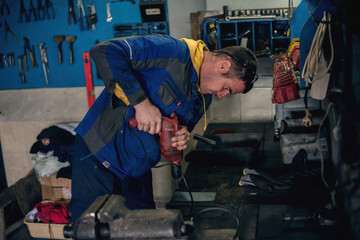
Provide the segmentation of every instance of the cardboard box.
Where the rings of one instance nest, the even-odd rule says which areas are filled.
[[[67,224],[58,224],[40,223],[30,222],[29,217],[29,215],[26,215],[23,221],[27,226],[30,234],[33,238],[57,239],[67,239],[71,240],[71,238],[65,238],[63,234],[63,230],[66,225]],[[42,201],[42,203],[52,203],[52,201]],[[68,204],[68,201],[63,202]]]
[[[53,174],[48,177],[40,177],[41,188],[42,192],[42,199],[45,200],[50,200],[54,201],[63,200],[70,200],[71,198],[71,179],[63,178],[56,178],[56,174],[57,173]]]
[[[59,224],[39,223],[34,223],[29,221],[29,216],[24,217],[24,223],[27,225],[30,235],[34,238],[57,239],[72,239],[70,238],[65,238],[63,234],[63,229],[66,224]]]
[[[42,196],[42,200],[52,200],[56,201],[61,200],[70,200],[71,198],[71,185],[70,187],[66,186],[54,187],[56,186],[41,185]]]

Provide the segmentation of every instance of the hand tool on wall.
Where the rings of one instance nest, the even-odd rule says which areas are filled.
[[[71,18],[73,18],[74,25],[75,23],[76,25],[76,18],[74,8],[74,4],[73,0],[68,0],[68,23],[70,26],[71,22]]]
[[[34,45],[33,44],[31,48],[33,56],[33,61],[34,65],[33,63],[34,66],[32,67],[38,67],[38,65],[36,61],[36,56],[34,48]]]
[[[28,17],[27,14],[27,12],[24,6],[23,0],[21,0],[20,5],[20,9],[19,22],[21,23],[25,21],[27,21]]]
[[[14,57],[15,56],[14,52],[11,52],[7,54],[7,55],[9,66],[15,66],[15,62]]]
[[[9,14],[10,16],[10,10],[8,4],[7,5],[6,0],[2,0],[1,11],[1,16],[3,16],[3,11],[5,7],[7,11],[8,16]]]
[[[1,53],[2,59],[2,61],[6,68],[8,66],[7,55],[6,53],[2,54]]]
[[[65,39],[69,44],[70,54],[70,64],[73,64],[74,57],[73,52],[73,42],[78,38],[75,36],[66,36]]]
[[[40,54],[43,67],[44,75],[46,83],[46,85],[47,85],[52,82],[51,79],[48,63],[47,52],[46,53],[45,43],[40,43],[38,46],[40,50]]]
[[[14,52],[9,52],[11,53],[3,53],[5,54],[0,53],[0,68],[4,68],[4,64],[6,68],[7,67],[15,66],[14,56]]]
[[[4,68],[4,66],[7,67],[9,66],[10,67],[15,65],[14,58],[14,52],[12,52],[7,54],[5,53],[0,53],[0,68]]]
[[[23,59],[23,55],[21,55],[19,56],[18,57],[19,73],[21,78],[22,84],[25,84],[26,82],[25,73],[24,75]]]
[[[28,38],[25,37],[23,38],[24,42],[24,61],[26,69],[29,70],[29,68],[27,62],[27,51],[29,51],[29,54],[31,59],[32,67],[35,67],[35,60],[34,55],[30,47],[30,43]]]
[[[49,1],[51,0],[45,0],[45,3],[44,8],[46,9],[45,12],[47,16],[47,19],[55,19],[55,13],[53,5],[54,4]]]
[[[38,19],[40,20],[44,20],[45,18],[45,11],[44,7],[45,8],[42,4],[42,0],[37,0],[37,10],[36,8]]]
[[[95,29],[95,25],[97,22],[97,17],[95,9],[95,4],[93,3],[89,3],[87,6],[88,14],[88,18],[89,28],[94,31],[96,28]]]
[[[31,16],[34,15],[34,20],[37,21],[38,21],[38,18],[37,13],[34,6],[33,7],[33,3],[32,0],[30,0],[30,6],[28,11],[29,11],[27,16],[27,20],[26,20],[27,22],[31,21]]]
[[[7,36],[8,32],[13,36],[17,43],[18,40],[14,33],[12,32],[5,19],[5,36],[4,38],[6,46],[7,44]]]
[[[88,52],[84,52],[83,55],[83,59],[85,76],[87,93],[88,103],[88,107],[90,108],[95,101],[94,85],[93,80],[92,69],[91,64],[91,60],[90,53]]]
[[[181,161],[183,157],[183,151],[179,150],[178,151],[176,147],[172,147],[172,143],[171,138],[175,136],[176,132],[180,129],[180,125],[178,121],[176,116],[169,118],[162,115],[162,121],[161,130],[159,134],[160,139],[159,140],[160,150],[162,155],[170,161],[172,162],[171,168],[172,178],[176,179],[180,178],[182,174],[181,171]],[[135,117],[129,120],[129,125],[133,128],[137,127],[137,121]]]
[[[12,52],[7,54],[6,53],[2,54],[1,52],[0,55],[0,68],[4,68],[4,64],[6,68],[7,67],[15,66],[14,57],[14,52]]]
[[[110,3],[108,2],[106,2],[107,16],[106,22],[107,21],[109,24],[112,20],[110,9]]]
[[[62,54],[62,41],[66,38],[62,35],[57,35],[53,37],[53,38],[56,43],[57,41],[58,47],[59,62],[61,65],[63,61]]]
[[[77,0],[77,5],[78,17],[80,26],[80,30],[83,31],[84,29],[88,29],[89,28],[88,26],[87,17],[85,11],[83,0]],[[84,22],[83,20],[84,17]]]

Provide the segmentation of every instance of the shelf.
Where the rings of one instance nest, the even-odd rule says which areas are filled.
[[[251,49],[254,53],[261,52],[265,49],[270,49],[269,54],[273,53],[275,49],[282,48],[287,48],[290,41],[290,37],[284,36],[277,36],[273,33],[276,31],[283,33],[288,27],[288,18],[253,18],[249,19],[243,19],[227,21],[217,21],[217,45],[218,49],[226,47],[235,45],[237,46],[241,45],[241,39],[245,37],[248,39],[247,43],[247,47]],[[251,30],[248,32],[246,31]]]

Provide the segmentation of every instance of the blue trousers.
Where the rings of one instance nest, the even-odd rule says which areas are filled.
[[[77,134],[75,141],[74,153],[72,159],[72,196],[69,207],[72,214],[72,221],[75,222],[86,209],[95,201],[97,197],[107,194],[120,194],[124,196],[126,200],[126,206],[130,209],[152,209],[156,207],[153,199],[152,176],[151,170],[146,173],[142,176],[138,178],[130,178],[128,177],[122,180],[113,173],[104,167],[90,152],[81,136]]]

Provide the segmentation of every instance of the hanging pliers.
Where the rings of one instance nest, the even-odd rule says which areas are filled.
[[[24,42],[24,61],[26,69],[29,70],[29,68],[27,62],[27,51],[29,51],[30,59],[31,57],[32,67],[34,67],[35,66],[35,62],[34,55],[30,47],[30,43],[28,38],[25,37],[23,38]]]
[[[5,34],[4,41],[5,39],[5,44],[7,44],[7,35],[9,31],[10,33],[14,38],[16,41],[17,42],[18,40],[14,33],[12,32],[5,19]]]
[[[76,18],[74,8],[74,4],[73,0],[68,0],[68,23],[70,26],[71,22],[71,18],[73,18],[73,21],[75,25],[77,21],[76,22]]]
[[[45,0],[45,4],[44,6],[46,10],[45,12],[47,16],[47,19],[55,19],[55,13],[53,5],[54,4],[49,1],[51,0]]]
[[[21,23],[28,20],[27,12],[24,6],[23,0],[21,0],[20,4],[21,3],[20,9],[19,22]]]
[[[38,21],[37,10],[36,12],[34,5],[33,7],[33,3],[32,0],[30,0],[30,7],[28,11],[27,22],[31,21],[31,16],[34,15],[34,20],[37,21]]]
[[[7,5],[6,0],[2,0],[1,11],[1,16],[3,16],[3,14],[4,6],[6,9],[9,16],[10,14],[10,10],[8,4]]]
[[[43,5],[42,4],[42,0],[37,0],[37,15],[39,19],[40,20],[44,20],[45,18],[45,10]]]

